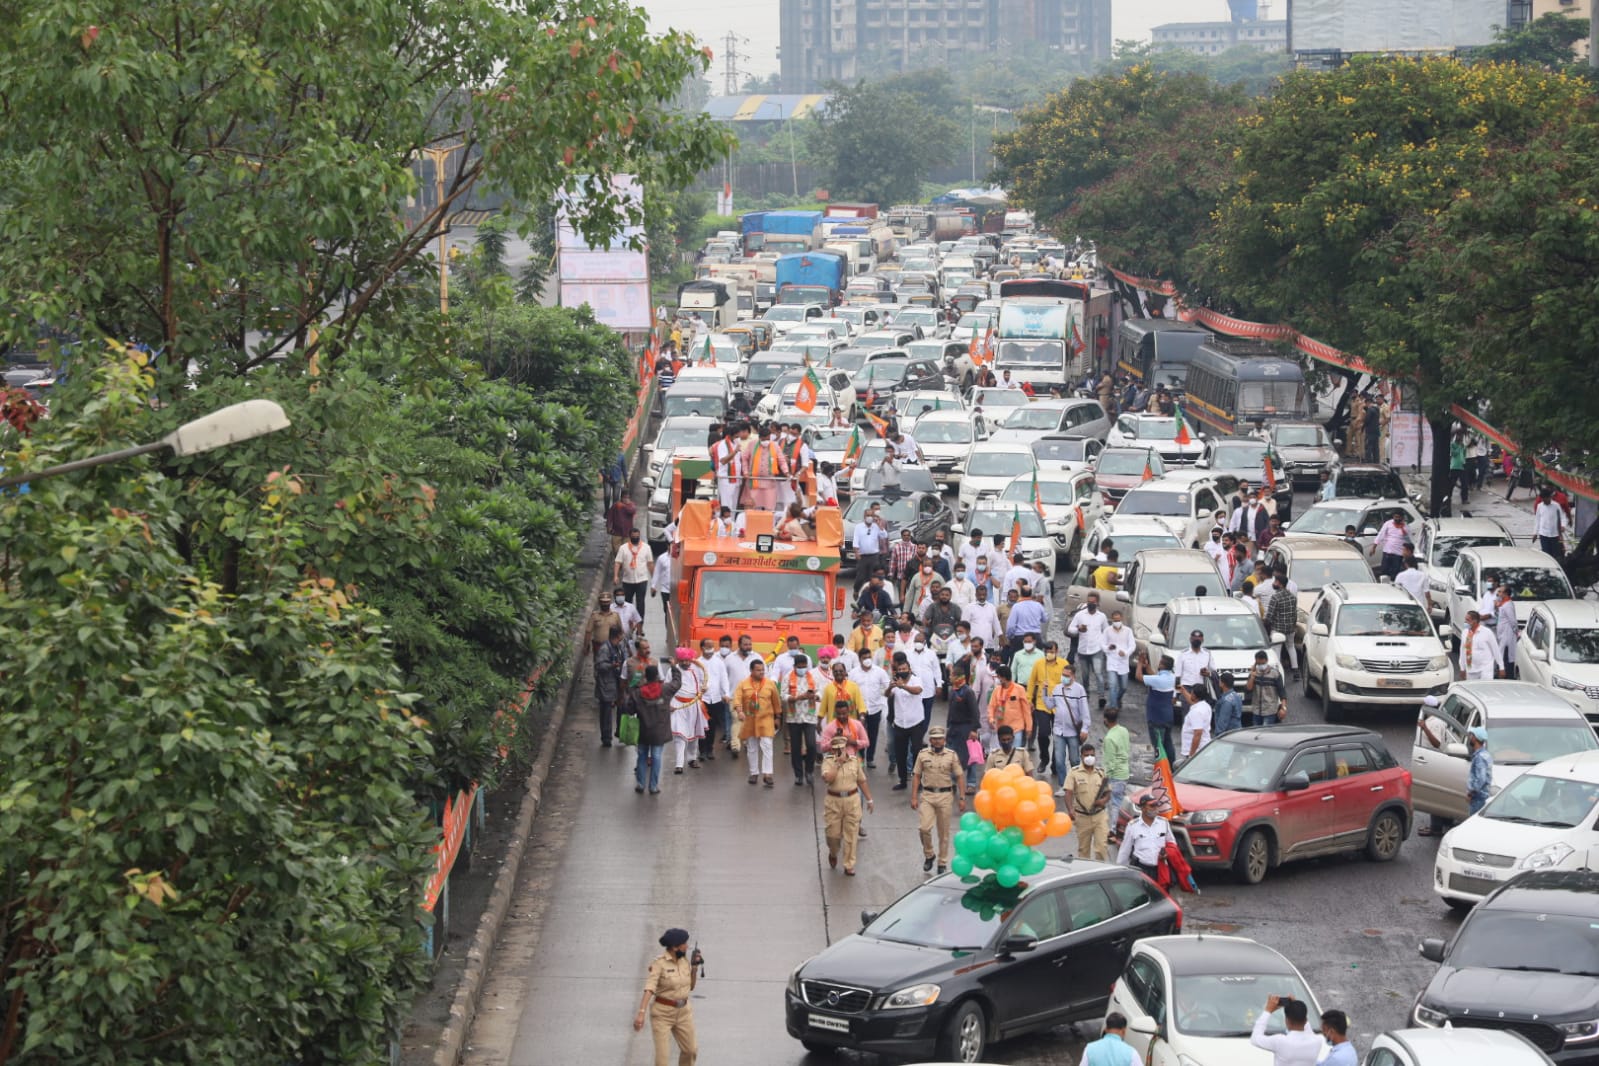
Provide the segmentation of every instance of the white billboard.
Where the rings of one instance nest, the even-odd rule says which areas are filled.
[[[1506,0],[1363,0],[1289,0],[1290,39],[1294,52],[1333,50],[1347,53],[1444,51],[1490,43],[1496,27],[1507,25],[1508,7]]]
[[[653,325],[646,250],[629,248],[630,239],[643,237],[642,226],[628,225],[603,248],[591,248],[571,224],[570,214],[581,214],[582,183],[576,183],[557,197],[558,281],[561,307],[573,308],[589,305],[600,323],[620,331],[648,330]],[[633,175],[616,175],[610,179],[611,190],[629,203],[633,215],[642,218],[642,188]]]

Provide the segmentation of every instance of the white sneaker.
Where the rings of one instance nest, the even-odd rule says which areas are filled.
[[[1054,793],[1056,797],[1062,797],[1066,796],[1067,792],[1065,788],[1061,787]]]

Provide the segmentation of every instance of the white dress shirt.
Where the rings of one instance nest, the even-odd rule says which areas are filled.
[[[1559,537],[1565,522],[1565,516],[1561,507],[1551,499],[1547,502],[1539,501],[1534,508],[1534,531],[1536,536],[1549,537]]]
[[[1186,758],[1193,749],[1193,740],[1197,734],[1199,742],[1201,748],[1211,740],[1212,706],[1204,698],[1193,702],[1183,720],[1179,753],[1182,758]]]
[[[1394,579],[1394,584],[1412,595],[1419,602],[1425,605],[1429,579],[1420,567],[1402,570]]]
[[[706,703],[715,703],[728,699],[732,691],[727,684],[727,673],[724,659],[714,651],[709,657],[702,657],[698,660],[704,669],[707,678],[704,699]]]
[[[960,579],[952,578],[944,587],[951,589],[951,599],[954,604],[963,608],[962,617],[965,617],[964,608],[975,602],[975,585],[968,579]]]
[[[985,545],[981,544],[974,546],[969,542],[960,546],[958,553],[958,559],[965,564],[968,574],[975,573],[977,560],[981,558],[986,560],[988,556],[988,551]]]
[[[918,652],[913,648],[907,655],[910,664],[922,689],[921,697],[925,699],[934,695],[942,680],[941,665],[936,654],[932,650],[930,646],[924,645],[922,651]]]
[[[969,605],[962,606],[962,620],[969,623],[972,637],[983,639],[985,647],[994,647],[999,641],[1001,636],[996,608],[991,600],[979,603],[975,601]]]
[[[1146,824],[1142,817],[1135,818],[1127,824],[1116,862],[1126,866],[1130,859],[1144,866],[1154,867],[1158,864],[1166,843],[1174,841],[1167,820],[1157,816],[1152,823]]]
[[[1494,678],[1496,669],[1502,668],[1502,652],[1498,641],[1491,630],[1480,624],[1475,630],[1468,628],[1462,633],[1459,657],[1459,664],[1467,680],[1490,680]]]
[[[1119,630],[1113,625],[1106,629],[1107,666],[1109,670],[1122,674],[1129,673],[1132,658],[1136,650],[1136,640],[1130,627],[1123,623]]]
[[[862,521],[855,528],[852,539],[852,545],[858,554],[880,554],[886,549],[887,537],[886,530],[879,524]]]
[[[891,680],[887,672],[880,666],[874,663],[869,666],[865,664],[850,672],[850,680],[854,681],[861,691],[867,715],[883,713],[887,708],[887,695]]]
[[[752,650],[746,657],[736,650],[723,659],[727,682],[727,691],[730,697],[742,682],[747,679],[751,671],[751,665],[761,657]]]
[[[1325,1045],[1324,1037],[1307,1029],[1286,1031],[1279,1034],[1266,1035],[1265,1030],[1272,1017],[1263,1012],[1256,1017],[1251,1036],[1251,1045],[1273,1053],[1273,1066],[1314,1066],[1319,1061]]]
[[[1108,616],[1101,610],[1090,611],[1085,607],[1079,609],[1070,620],[1067,631],[1069,636],[1075,636],[1078,641],[1077,650],[1079,654],[1088,655],[1098,654],[1106,651],[1109,626]],[[1086,630],[1079,632],[1079,626],[1087,626]]]
[[[664,551],[655,561],[650,587],[651,591],[667,596],[672,594],[672,556]]]
[[[1001,595],[1006,596],[1011,591],[1018,588],[1020,582],[1024,580],[1028,581],[1030,586],[1036,575],[1029,566],[1022,564],[1012,564],[1006,572],[1001,587]]]
[[[923,690],[915,693],[902,688],[893,688],[890,693],[893,710],[893,724],[902,728],[911,728],[923,722],[926,716],[923,700],[926,690],[915,673],[913,665],[912,675],[905,683]]]
[[[613,559],[619,569],[620,581],[632,584],[647,583],[652,575],[654,556],[648,545],[641,539],[637,546],[625,541],[620,545]]]
[[[1180,685],[1190,687],[1201,684],[1203,680],[1201,669],[1209,670],[1214,674],[1214,665],[1210,652],[1202,647],[1198,652],[1190,647],[1177,655],[1175,661],[1176,674]]]

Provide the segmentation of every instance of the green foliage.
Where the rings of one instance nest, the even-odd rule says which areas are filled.
[[[948,112],[928,103],[939,99],[937,72],[904,76],[884,82],[829,87],[833,95],[827,114],[817,124],[812,143],[813,155],[824,165],[829,195],[834,200],[892,203],[915,199],[928,170],[949,160],[952,143],[958,143],[959,131]]]
[[[141,338],[179,360],[222,357],[241,367],[320,345],[336,356],[360,337],[367,314],[389,307],[391,284],[428,254],[443,219],[438,209],[398,222],[397,210],[416,189],[411,161],[427,145],[460,144],[446,184],[445,208],[457,211],[476,188],[491,188],[515,202],[539,203],[586,174],[584,232],[596,241],[619,229],[627,206],[597,175],[626,171],[662,188],[681,185],[726,151],[728,136],[701,114],[684,115],[669,106],[685,80],[703,73],[709,58],[686,34],[649,35],[645,12],[621,0],[588,0],[578,14],[551,2],[515,8],[489,0],[370,0],[356,15],[324,5],[179,0],[160,6],[116,0],[88,11],[66,0],[5,4],[0,24],[0,164],[7,176],[0,220],[0,299],[14,324],[75,322],[89,334]]]
[[[1496,31],[1494,41],[1472,51],[1473,62],[1516,63],[1541,67],[1552,70],[1569,69],[1577,66],[1573,46],[1589,36],[1589,27],[1587,18],[1571,17],[1559,12],[1549,12],[1522,26],[1511,29],[1500,28]]]
[[[709,194],[687,190],[670,191],[646,186],[644,202],[649,250],[649,264],[652,278],[667,277],[679,267],[680,253],[696,249],[695,238],[702,220],[713,201]]]
[[[5,900],[0,979],[8,1009],[0,1026],[0,1061],[128,1064],[170,1062],[378,1063],[421,975],[419,885],[430,865],[431,826],[405,786],[431,754],[424,723],[414,716],[375,613],[333,580],[308,577],[299,565],[303,497],[261,483],[234,501],[240,549],[256,563],[249,581],[230,593],[181,554],[184,496],[194,488],[141,460],[40,483],[0,505],[0,647],[6,648],[0,745],[0,890]],[[34,467],[146,439],[152,428],[149,374],[121,357],[95,367],[85,354],[48,420],[7,467]]]
[[[1204,55],[1177,48],[1158,49],[1149,42],[1117,41],[1112,57],[1101,73],[1117,73],[1135,66],[1148,65],[1161,72],[1199,74],[1222,86],[1239,85],[1250,97],[1267,94],[1279,79],[1293,67],[1290,56],[1285,51],[1269,51],[1240,44],[1215,55]]]

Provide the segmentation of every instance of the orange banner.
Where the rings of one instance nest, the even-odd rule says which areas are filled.
[[[429,912],[434,910],[462,846],[479,788],[475,783],[469,792],[464,790],[446,799],[442,820],[442,839],[435,847],[436,867],[426,886],[424,905]]]

